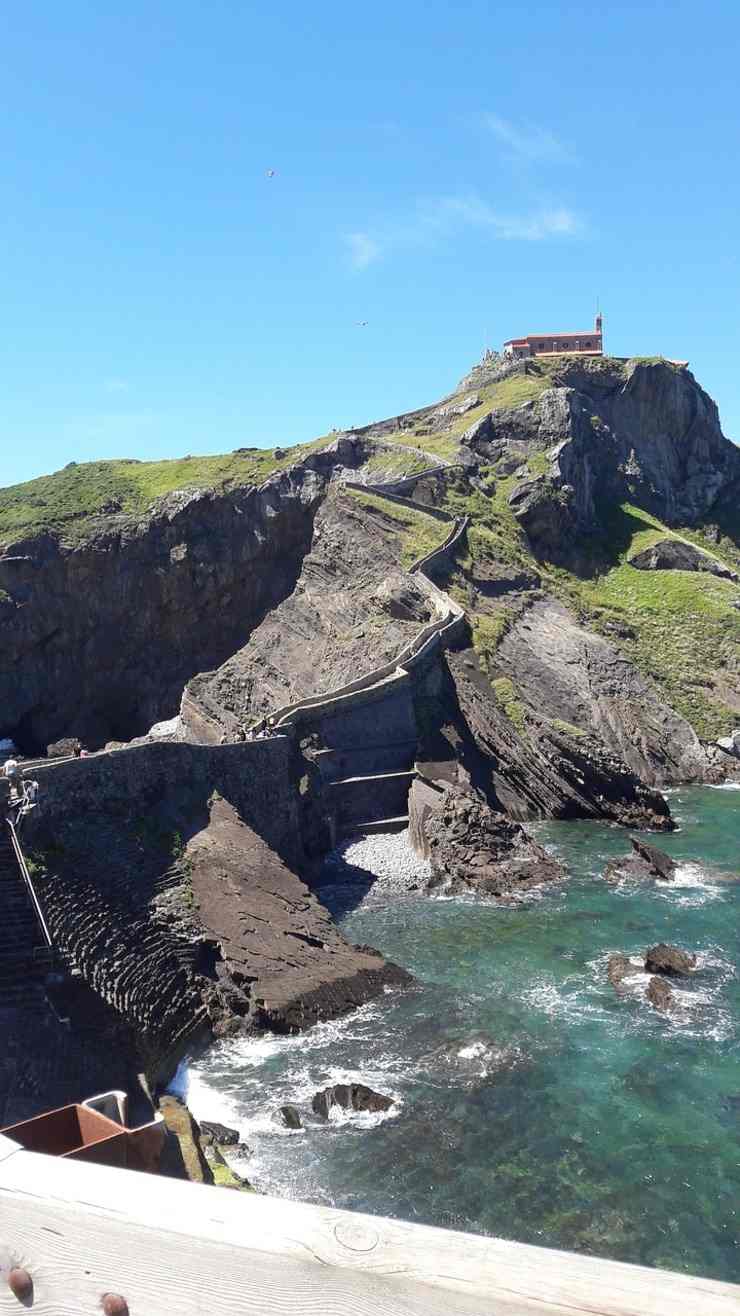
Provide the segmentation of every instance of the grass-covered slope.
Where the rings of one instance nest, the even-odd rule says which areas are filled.
[[[382,514],[385,520],[393,522],[397,527],[397,539],[401,566],[406,567],[441,545],[449,532],[449,526],[442,521],[415,509],[395,504],[366,490],[348,489],[344,493],[363,507],[368,507]]]
[[[49,529],[61,532],[66,537],[76,537],[85,533],[92,518],[108,514],[124,513],[134,515],[145,513],[158,497],[176,490],[260,484],[271,474],[292,464],[311,451],[329,443],[333,436],[325,436],[310,443],[284,450],[286,456],[276,459],[270,450],[248,449],[224,455],[183,457],[179,459],[151,462],[121,459],[69,465],[57,472],[28,482],[0,489],[0,543]]]

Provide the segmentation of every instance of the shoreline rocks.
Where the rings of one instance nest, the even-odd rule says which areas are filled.
[[[428,882],[428,890],[443,888],[452,895],[467,892],[510,898],[541,884],[561,879],[566,875],[562,866],[531,838],[520,824],[495,811],[478,795],[449,785],[434,795],[424,783],[414,783],[410,798],[410,835],[419,849],[423,844],[431,864],[432,874]]]

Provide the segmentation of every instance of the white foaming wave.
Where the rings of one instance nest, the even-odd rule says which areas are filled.
[[[740,791],[740,782],[725,782],[727,783],[709,785],[708,789],[723,791]]]
[[[606,1027],[610,1027],[611,1017],[599,996],[594,994],[587,978],[582,977],[575,990],[563,990],[570,984],[574,987],[577,980],[571,977],[560,987],[552,981],[542,980],[523,993],[522,998],[529,1006],[546,1014],[552,1018],[561,1018],[571,1023],[600,1019]]]
[[[486,1054],[489,1049],[484,1042],[478,1041],[463,1047],[457,1052],[458,1057],[465,1059],[472,1059]]]
[[[399,1061],[389,1053],[374,1057],[360,1072],[332,1064],[330,1058],[338,1043],[347,1042],[368,1046],[376,1030],[380,1005],[370,1001],[345,1019],[322,1022],[301,1035],[282,1036],[267,1034],[257,1037],[241,1037],[222,1041],[196,1062],[182,1062],[172,1086],[183,1097],[197,1119],[216,1120],[239,1130],[240,1137],[248,1142],[257,1135],[297,1136],[303,1131],[288,1129],[275,1115],[280,1106],[288,1104],[309,1109],[316,1091],[336,1084],[361,1082],[392,1097],[395,1104],[386,1112],[342,1112],[341,1122],[370,1128],[399,1114],[403,1101],[398,1085]],[[259,1070],[281,1056],[285,1062],[280,1073],[262,1080]]]
[[[699,864],[689,861],[680,862],[670,883],[656,885],[655,892],[660,898],[671,900],[680,907],[695,908],[707,903],[726,900],[726,896],[720,878],[710,873]],[[684,894],[687,890],[692,894]]]

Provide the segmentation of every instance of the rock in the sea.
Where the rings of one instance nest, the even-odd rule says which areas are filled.
[[[621,985],[624,978],[635,971],[634,967],[627,955],[620,953],[616,953],[611,955],[608,962],[607,971],[609,980],[618,992],[624,991]]]
[[[214,1143],[225,1146],[237,1146],[240,1142],[240,1136],[239,1131],[215,1121],[199,1120],[201,1134],[211,1138]]]
[[[685,541],[679,539],[667,538],[656,543],[631,558],[630,565],[641,570],[677,570],[706,572],[725,579],[738,581],[738,575],[724,563]]]
[[[443,887],[452,894],[467,891],[502,897],[508,897],[564,875],[563,869],[527,833],[520,824],[493,810],[478,794],[449,785],[435,794],[427,791],[417,799],[413,789],[410,798],[410,836],[423,833],[423,844],[432,866],[430,889]]]
[[[674,860],[662,851],[634,836],[630,838],[633,849],[633,854],[616,860],[610,861],[605,870],[604,876],[608,881],[624,877],[649,878],[668,882],[673,880],[677,866]]]
[[[672,991],[668,983],[661,977],[651,977],[646,990],[646,998],[655,1009],[664,1012],[670,1011],[675,1003]]]
[[[363,1084],[342,1084],[334,1085],[316,1093],[312,1102],[312,1111],[327,1120],[332,1106],[337,1106],[345,1110],[379,1112],[387,1111],[393,1104],[393,1099],[383,1094],[379,1094]]]
[[[696,967],[696,956],[664,943],[660,943],[647,950],[645,960],[645,968],[650,973],[671,976],[686,976]]]
[[[279,1108],[277,1115],[286,1127],[293,1130],[298,1130],[303,1127],[299,1111],[294,1105],[287,1104]]]

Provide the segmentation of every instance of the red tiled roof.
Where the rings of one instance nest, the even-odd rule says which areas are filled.
[[[523,338],[514,340],[510,340],[512,344],[517,344],[526,343],[535,339],[578,339],[594,337],[598,335],[600,331],[593,329],[572,333],[548,333],[530,334]]]

